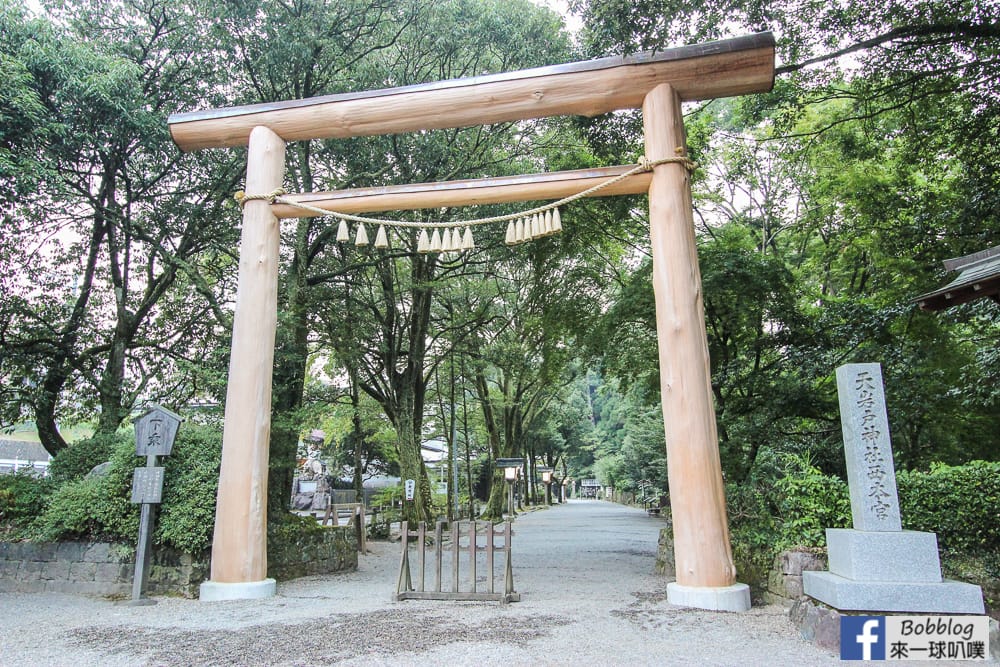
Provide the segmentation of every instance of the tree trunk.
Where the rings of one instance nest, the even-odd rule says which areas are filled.
[[[129,323],[119,320],[109,352],[107,361],[98,386],[98,391],[101,410],[96,431],[99,435],[113,435],[117,430],[127,415],[128,410],[123,406],[123,392],[124,372],[126,353],[126,330]]]

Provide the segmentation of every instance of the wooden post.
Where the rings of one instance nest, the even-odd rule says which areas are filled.
[[[461,526],[460,522],[452,522],[452,592],[457,594],[460,589],[460,580],[459,576],[460,570],[460,542]]]
[[[477,561],[478,523],[474,518],[468,522],[469,528],[469,547],[470,569],[470,591],[476,592],[477,568]]]
[[[419,591],[425,591],[425,575],[426,555],[425,551],[426,531],[426,524],[423,520],[418,523],[417,539],[418,549],[418,561],[420,573],[420,584]]]
[[[442,550],[443,528],[444,522],[440,520],[436,522],[435,535],[435,557],[436,565],[435,592],[442,592]]]
[[[710,375],[709,359],[688,172],[683,164],[669,163],[655,167],[649,191],[650,226],[662,400],[674,538],[677,585],[667,591],[671,602],[709,609],[748,610],[749,592],[743,584],[735,585],[735,572],[730,543]],[[669,84],[661,84],[648,93],[643,104],[646,158],[650,160],[684,155],[686,148],[680,97]],[[700,589],[730,588],[719,602],[720,592]]]
[[[495,526],[491,519],[487,524],[486,563],[486,568],[489,574],[489,584],[488,593],[495,593],[494,578],[494,536]]]
[[[266,513],[273,361],[276,326],[279,247],[279,225],[266,200],[251,200],[244,205],[238,284],[234,319],[221,464],[211,566],[211,580],[201,586],[201,599],[206,600],[269,597],[275,592],[274,579],[267,579]],[[257,127],[251,132],[249,140],[246,191],[251,194],[265,194],[281,187],[284,174],[285,142],[267,127]]]

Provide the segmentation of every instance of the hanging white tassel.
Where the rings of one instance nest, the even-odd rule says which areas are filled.
[[[465,228],[464,236],[462,242],[462,250],[471,250],[475,249],[475,244],[473,235],[470,226]]]
[[[441,237],[438,229],[436,227],[431,235],[430,244],[430,252],[441,252],[442,248]]]
[[[336,239],[339,242],[348,242],[350,239],[349,229],[346,220],[342,219],[341,218],[338,228]]]
[[[515,238],[515,243],[519,244],[525,242],[526,239],[525,234],[525,228],[526,226],[524,218],[521,218],[517,220]]]
[[[511,220],[508,224],[505,241],[506,245],[511,246],[516,244],[516,228],[515,221]]]
[[[417,252],[421,254],[425,254],[431,251],[430,241],[427,233],[425,229],[421,229],[418,236]]]
[[[531,233],[531,237],[533,240],[540,237],[542,232],[541,223],[541,216],[537,213],[532,216]]]
[[[447,239],[447,243],[443,242],[444,250],[451,252],[459,251],[461,245],[460,232],[456,229],[452,229],[450,230],[446,230],[445,235]]]
[[[561,221],[560,212],[558,208],[553,210],[552,229],[554,234],[560,233],[562,230],[562,226]]]
[[[542,236],[546,237],[550,236],[554,233],[552,223],[552,218],[553,218],[551,210],[545,210],[544,217],[542,225]]]
[[[386,231],[384,225],[380,225],[378,229],[374,245],[375,248],[384,249],[389,247],[389,244]]]
[[[369,243],[368,235],[367,234],[366,229],[363,223],[359,223],[357,233],[356,232],[355,245],[358,246],[367,246]]]

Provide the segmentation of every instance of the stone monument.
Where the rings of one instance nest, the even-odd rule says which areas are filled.
[[[803,587],[806,594],[839,610],[882,612],[910,612],[984,614],[982,590],[976,585],[942,579],[936,534],[902,529],[881,371],[879,363],[841,365],[836,373],[854,529],[827,529],[829,572],[803,572]]]

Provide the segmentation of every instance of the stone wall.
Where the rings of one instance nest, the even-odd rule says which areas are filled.
[[[301,535],[293,542],[289,542],[279,546],[269,545],[268,552],[268,575],[278,580],[286,580],[304,576],[356,570],[358,565],[357,536],[353,525],[335,527],[327,527],[315,532]]]
[[[659,533],[657,554],[654,566],[654,573],[672,578],[676,578],[676,572],[674,554],[672,528],[670,525],[661,529]]]
[[[827,560],[826,553],[818,551],[788,551],[780,553],[775,559],[767,580],[767,588],[763,595],[764,602],[774,604],[778,603],[788,605],[803,595],[802,572],[807,571],[823,571],[827,569]]]
[[[40,543],[18,542],[14,543],[0,543],[0,591],[34,592],[49,591],[63,593],[127,597],[131,595],[134,559],[130,546],[99,542],[74,542]],[[208,554],[196,557],[169,549],[155,549],[152,556],[147,592],[153,595],[172,594],[195,598],[198,585],[208,574]]]
[[[0,592],[54,592],[115,597],[131,597],[134,557],[131,545],[96,542],[62,542],[56,543],[0,542]],[[314,574],[324,574],[357,569],[356,537],[353,528],[346,527],[326,528],[282,547],[269,549],[268,575],[279,580]],[[154,548],[146,593],[152,595],[178,595],[189,598],[197,598],[199,586],[210,574],[208,553],[194,556],[165,548]]]

